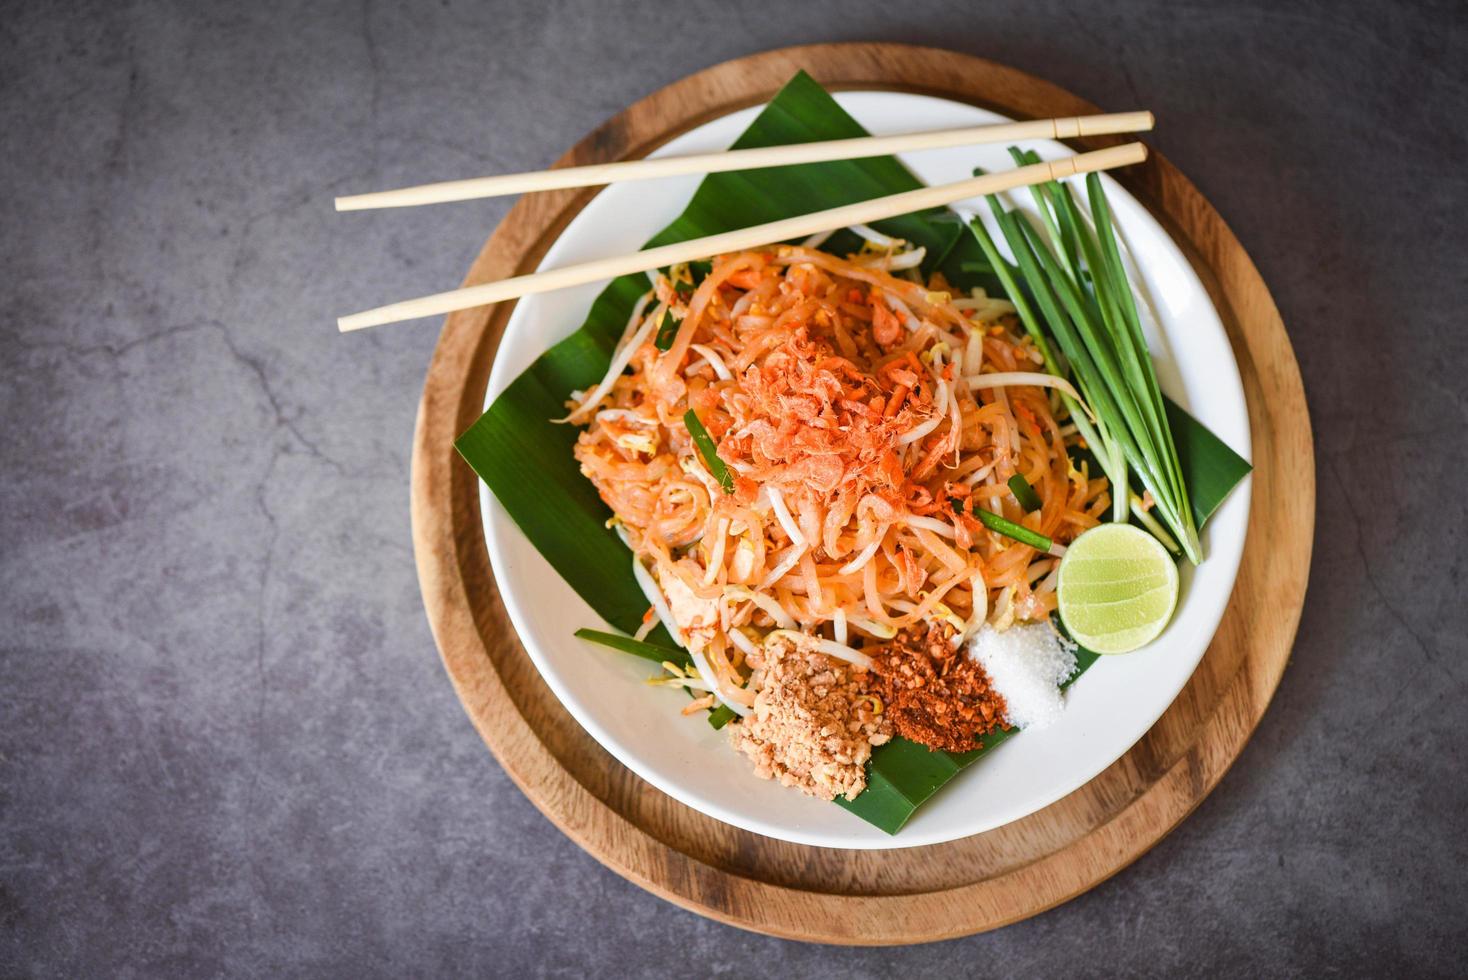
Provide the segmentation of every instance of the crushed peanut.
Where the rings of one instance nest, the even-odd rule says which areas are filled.
[[[747,658],[755,671],[754,684],[758,689],[751,715],[730,727],[732,745],[752,759],[756,775],[829,801],[841,794],[854,799],[866,786],[865,768],[873,747],[889,741],[892,725],[873,707],[869,689],[875,680],[871,673],[812,650],[799,649],[786,639],[775,639]]]

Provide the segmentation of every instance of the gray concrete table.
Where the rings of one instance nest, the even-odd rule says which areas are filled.
[[[0,771],[0,974],[57,976],[276,975],[832,976],[945,975],[1456,973],[1464,970],[1468,792],[1464,559],[1468,204],[1468,33],[1462,4],[1114,3],[884,3],[468,4],[361,3],[6,3],[0,21]],[[752,937],[669,906],[602,868],[535,812],[484,749],[449,688],[423,617],[409,544],[407,470],[416,399],[436,331],[420,323],[339,338],[336,314],[454,284],[507,206],[503,201],[339,218],[329,208],[334,192],[544,166],[598,122],[655,88],[716,61],[784,44],[859,38],[953,46],[1043,75],[1107,107],[1157,110],[1156,145],[1198,183],[1256,259],[1286,318],[1303,370],[1317,436],[1319,525],[1310,593],[1293,661],[1257,735],[1220,787],[1181,828],[1126,872],[1058,910],[993,934],[908,950],[839,950]]]

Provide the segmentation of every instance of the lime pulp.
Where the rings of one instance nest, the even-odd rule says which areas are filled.
[[[1084,532],[1069,547],[1060,565],[1057,583],[1058,607],[1063,624],[1077,643],[1099,654],[1116,654],[1134,651],[1155,639],[1171,619],[1179,594],[1178,566],[1158,540],[1144,530],[1128,524],[1104,524]]]

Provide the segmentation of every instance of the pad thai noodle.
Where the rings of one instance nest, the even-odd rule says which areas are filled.
[[[1065,543],[1097,523],[1110,505],[1108,484],[1067,452],[1078,441],[1060,396],[1079,397],[1065,380],[1050,374],[1008,302],[977,291],[955,296],[941,277],[921,280],[922,252],[861,228],[869,243],[847,259],[816,250],[814,242],[716,256],[710,264],[669,269],[637,303],[602,383],[573,395],[567,421],[584,426],[574,455],[611,509],[650,604],[642,636],[661,622],[688,653],[695,670],[672,670],[668,681],[698,694],[690,709],[723,705],[740,716],[734,742],[756,740],[769,774],[823,796],[860,789],[859,775],[821,780],[817,765],[780,758],[772,718],[786,705],[805,713],[826,711],[863,751],[827,747],[850,767],[893,731],[938,747],[966,749],[1003,715],[983,706],[982,668],[958,657],[980,680],[962,683],[945,657],[986,627],[994,631],[1047,622],[1056,605],[1056,571]],[[1049,551],[992,530],[974,515],[982,509],[1053,541]],[[893,720],[900,693],[923,686],[946,691],[951,703],[919,706]],[[939,730],[956,710],[968,726],[959,742],[901,718]],[[924,681],[901,658],[922,650]]]

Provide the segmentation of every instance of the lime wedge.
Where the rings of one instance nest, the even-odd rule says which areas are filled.
[[[1160,634],[1174,613],[1179,591],[1178,569],[1172,557],[1152,535],[1129,524],[1103,524],[1082,534],[1069,547],[1060,564],[1057,585],[1059,615],[1073,639],[1087,649],[1102,654],[1128,653],[1150,642]]]

